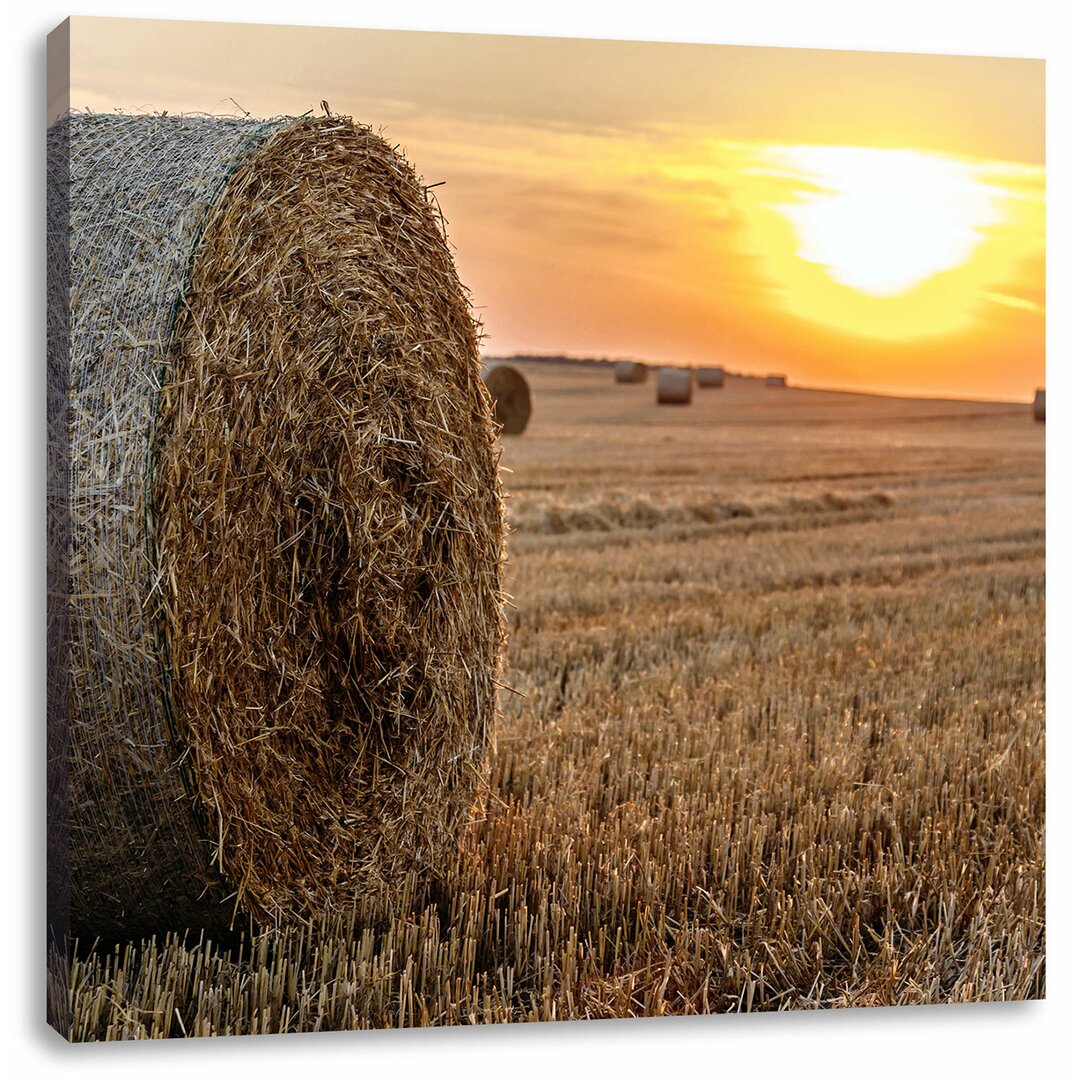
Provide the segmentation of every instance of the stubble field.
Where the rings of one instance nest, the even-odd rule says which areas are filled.
[[[486,791],[443,883],[376,905],[335,926],[220,943],[178,938],[79,953],[53,971],[50,1008],[68,1016],[76,1040],[1033,998],[1044,993],[1044,431],[1026,406],[889,399],[764,387],[760,381],[732,379],[723,390],[698,390],[690,407],[656,407],[653,384],[616,386],[609,372],[523,364],[534,390],[534,418],[524,437],[507,439],[503,456],[510,517],[508,672]]]

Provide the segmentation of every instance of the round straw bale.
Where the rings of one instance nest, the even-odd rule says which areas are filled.
[[[71,929],[76,935],[124,938],[162,928],[225,927],[238,918],[264,926],[336,912],[437,870],[454,848],[487,745],[504,636],[500,589],[504,523],[494,432],[480,374],[477,334],[434,204],[406,161],[368,128],[338,117],[251,121],[190,117],[79,115],[50,128],[50,230],[70,228],[70,273],[50,295],[50,318],[70,305],[70,333],[49,370],[69,382],[70,674],[63,734],[70,746]]]
[[[700,367],[696,369],[696,379],[698,388],[721,388],[724,386],[725,376],[724,370],[719,367]]]
[[[782,388],[786,387],[786,376],[781,374],[766,375],[765,382],[766,388]]]
[[[690,404],[693,396],[693,380],[691,371],[687,369],[666,367],[659,370],[657,377],[657,404]]]
[[[615,373],[615,382],[620,383],[643,383],[647,381],[648,369],[646,364],[634,361],[616,361],[614,365]]]
[[[1035,420],[1045,422],[1046,417],[1045,402],[1045,389],[1041,388],[1036,391],[1033,407]]]
[[[531,417],[532,405],[530,389],[524,375],[514,366],[502,363],[494,363],[484,368],[483,380],[494,403],[494,415],[496,424],[500,426],[504,434],[515,435],[523,433]]]

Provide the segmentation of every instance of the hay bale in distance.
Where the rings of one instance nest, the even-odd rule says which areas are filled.
[[[504,434],[515,435],[523,433],[531,417],[532,405],[530,389],[524,376],[514,365],[495,363],[484,368],[483,380],[494,403],[494,419]]]
[[[657,373],[657,404],[690,404],[693,396],[693,380],[691,370],[683,368],[664,367]]]
[[[1045,404],[1045,388],[1040,388],[1036,391],[1033,405],[1034,419],[1040,422],[1045,422],[1046,417]]]
[[[634,384],[647,382],[648,366],[644,363],[633,361],[617,361],[614,366],[615,372],[615,381],[619,383]]]
[[[765,386],[769,388],[782,388],[786,387],[786,375],[774,374],[766,376],[765,381]]]
[[[723,388],[725,380],[725,372],[721,367],[700,367],[696,369],[696,380],[698,388]]]
[[[77,115],[49,129],[49,239],[70,232],[70,261],[50,268],[50,384],[69,387],[70,460],[50,480],[53,519],[70,512],[69,637],[49,665],[70,655],[66,697],[50,710],[50,746],[66,746],[70,780],[70,929],[83,938],[125,939],[164,928],[225,927],[235,918],[265,926],[339,911],[438,870],[454,847],[487,745],[504,636],[500,594],[503,524],[494,431],[480,373],[477,333],[432,201],[407,162],[370,129],[341,116],[255,121],[195,117]]]

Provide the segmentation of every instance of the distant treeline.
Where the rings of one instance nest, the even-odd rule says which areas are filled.
[[[515,354],[511,356],[499,357],[484,357],[485,361],[490,363],[497,362],[525,362],[587,366],[607,368],[612,367],[620,358],[615,359],[588,357],[573,357],[562,355],[547,355]]]
[[[601,358],[595,357],[578,357],[562,355],[539,355],[518,353],[510,356],[483,356],[484,363],[505,363],[524,362],[550,364],[583,366],[597,368],[611,368],[618,362],[627,360],[646,364],[649,368],[658,368],[665,365],[648,361],[640,361],[630,357]],[[725,373],[729,376],[738,378],[763,379],[763,375],[754,375],[737,372],[724,368]],[[678,367],[696,365],[673,364]]]

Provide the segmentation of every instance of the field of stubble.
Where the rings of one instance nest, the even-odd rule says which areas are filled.
[[[1044,431],[1026,406],[911,401],[766,388],[744,379],[698,395],[689,408],[655,406],[653,386],[615,386],[609,373],[525,365],[535,393],[533,424],[503,452],[511,519],[509,672],[487,791],[443,886],[360,913],[350,925],[217,946],[192,937],[81,955],[52,980],[53,1009],[69,1009],[76,1040],[1010,999],[1044,994]]]

